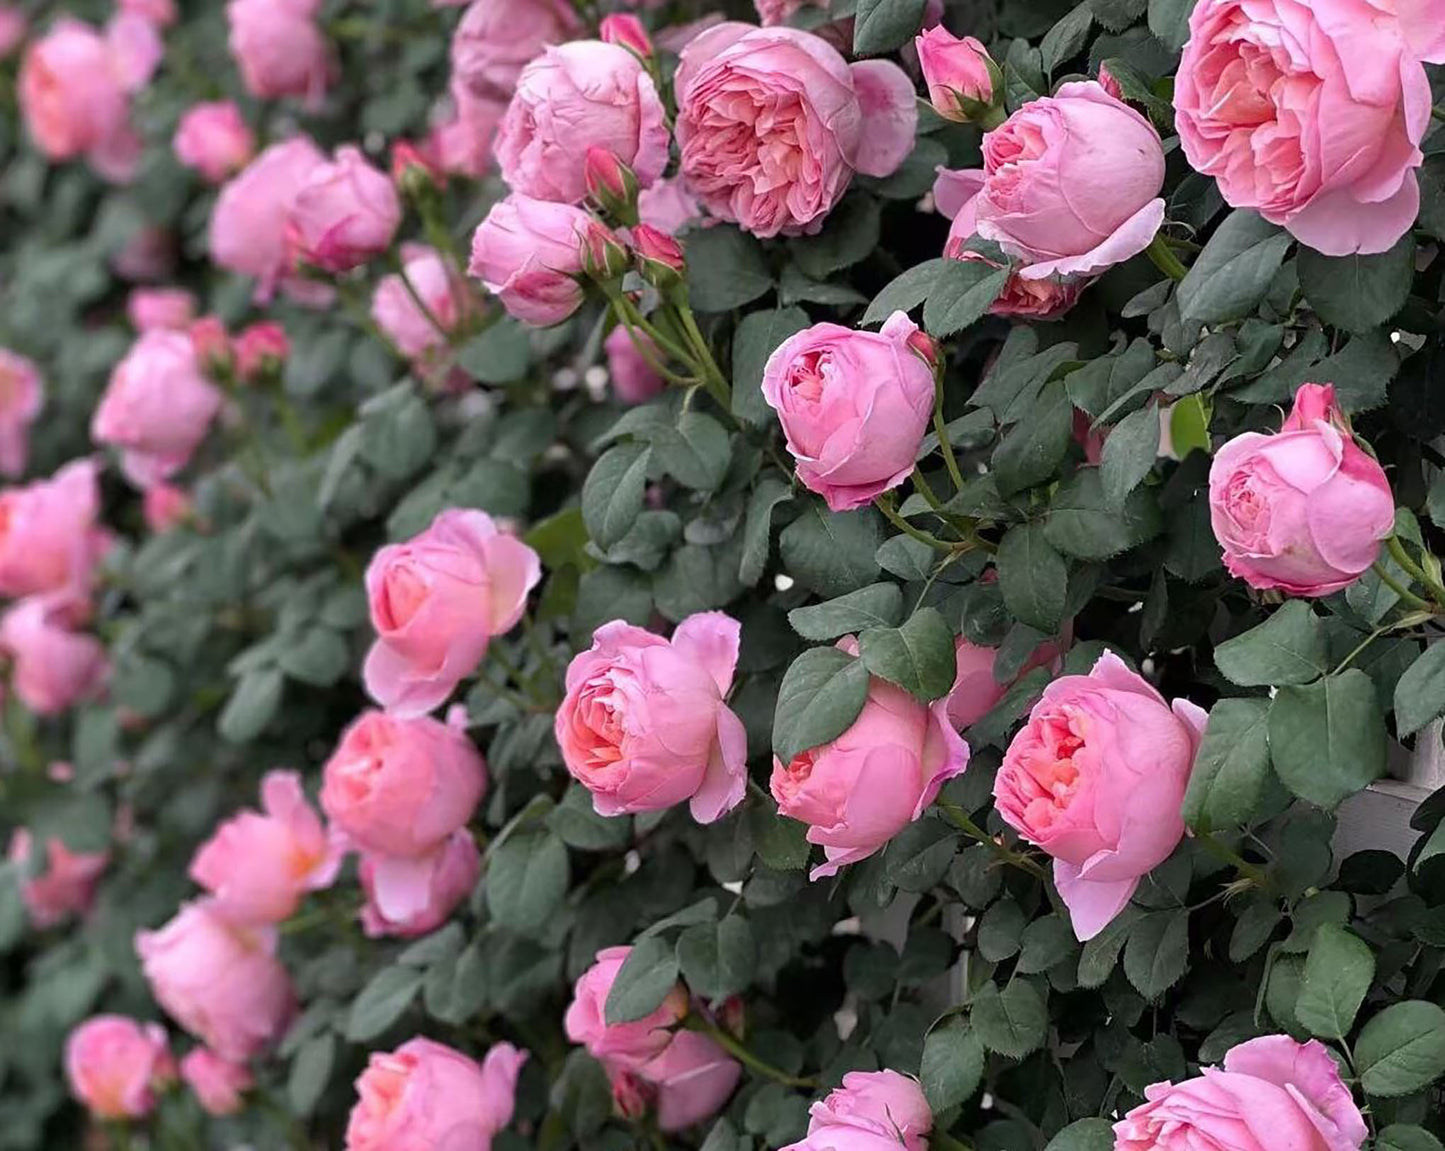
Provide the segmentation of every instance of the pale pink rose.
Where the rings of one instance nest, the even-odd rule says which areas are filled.
[[[29,359],[5,348],[0,348],[0,474],[10,477],[19,476],[25,471],[28,459],[28,444],[30,428],[43,406],[45,391],[43,381],[37,368]]]
[[[631,335],[626,327],[618,325],[603,342],[613,393],[624,403],[633,404],[645,402],[664,390],[667,383],[652,364],[664,362],[664,357],[650,337],[641,331]],[[638,347],[638,341],[642,341],[646,348],[646,356]]]
[[[1185,154],[1196,171],[1215,177],[1225,200],[1236,207],[1250,207],[1326,255],[1387,251],[1415,223],[1420,201],[1416,170],[1424,160],[1419,145],[1431,122],[1431,86],[1422,62],[1445,63],[1445,3],[1435,0],[1394,3],[1384,0],[1324,0],[1305,6],[1286,0],[1204,0],[1194,7],[1173,94],[1177,126]]]
[[[18,597],[44,593],[55,593],[85,599],[96,566],[110,546],[110,536],[96,524],[100,509],[99,466],[94,459],[77,459],[60,468],[51,479],[0,490],[0,595]]]
[[[235,366],[237,374],[243,382],[254,383],[269,373],[279,371],[290,355],[290,341],[283,326],[278,321],[259,321],[249,325],[238,334],[234,341]]]
[[[277,286],[295,270],[286,232],[288,216],[297,194],[315,169],[326,165],[325,157],[310,139],[301,135],[267,148],[221,188],[210,222],[209,246],[213,261],[222,268],[257,279],[255,298],[258,303],[269,302]]]
[[[301,260],[333,273],[350,270],[386,252],[400,223],[402,211],[396,188],[386,174],[367,161],[363,153],[353,145],[338,148],[332,161],[314,167],[294,197],[288,216],[288,234]]]
[[[933,410],[935,391],[934,369],[920,353],[927,339],[901,310],[890,316],[879,332],[852,329],[831,323],[819,323],[786,339],[768,358],[762,381],[762,397],[778,414],[800,480],[836,511],[856,509],[903,482],[911,473]]]
[[[345,1151],[489,1151],[493,1137],[510,1122],[514,1111],[517,1078],[529,1054],[503,1042],[490,1047],[481,1065],[456,1050],[429,1039],[414,1038],[391,1053],[372,1053],[366,1069],[356,1081],[358,1100],[351,1112],[345,1138]]]
[[[732,685],[739,650],[740,624],[723,612],[693,614],[678,624],[670,640],[621,621],[612,621],[595,630],[592,647],[573,658],[566,672],[566,695],[557,712],[554,730],[568,771],[592,792],[595,810],[603,816],[660,810],[688,799],[693,817],[700,823],[712,823],[741,802],[746,790],[747,739],[742,722],[725,702]]]
[[[505,100],[512,96],[523,68],[548,46],[564,43],[582,31],[580,22],[568,0],[474,0],[466,10],[453,36],[450,49],[453,78],[478,99]]]
[[[255,138],[236,104],[230,101],[196,103],[181,117],[173,141],[173,150],[180,163],[199,172],[208,183],[219,184],[246,165],[254,154]]]
[[[244,1104],[242,1096],[254,1086],[254,1079],[245,1065],[225,1059],[203,1046],[190,1051],[180,1062],[179,1071],[181,1078],[190,1088],[205,1111],[214,1116],[227,1116],[239,1112]]]
[[[742,1073],[742,1066],[710,1037],[696,1032],[684,1030],[675,1033],[667,1046],[659,1055],[636,1071],[636,1076],[650,1085],[654,1093],[658,1127],[665,1132],[680,1131],[698,1124],[720,1111],[735,1090]]]
[[[174,0],[119,0],[118,7],[122,12],[148,20],[159,28],[165,28],[174,24],[179,17]]]
[[[575,312],[583,300],[581,243],[593,218],[578,207],[538,200],[514,192],[494,205],[474,234],[468,271],[496,295],[510,314],[530,325],[547,326],[561,322]]]
[[[1080,941],[1096,936],[1128,903],[1143,876],[1168,858],[1184,834],[1181,805],[1208,715],[1184,698],[1169,702],[1111,652],[1105,652],[1088,675],[1072,675],[1053,680],[1010,745],[994,782],[995,808],[1006,823],[1054,858],[1054,879]]]
[[[146,488],[143,494],[143,513],[148,530],[157,534],[164,532],[186,521],[191,515],[193,508],[191,497],[184,489],[165,483],[159,483]]]
[[[230,51],[239,68],[247,90],[257,98],[268,99],[289,96],[302,97],[311,109],[319,107],[336,71],[333,51],[317,21],[319,0],[229,0],[226,6]]]
[[[689,1012],[688,992],[678,983],[658,1007],[645,1017],[628,1023],[610,1024],[606,1021],[605,1004],[618,973],[632,950],[631,946],[615,946],[599,950],[592,966],[576,981],[573,998],[564,1015],[564,1029],[569,1040],[585,1047],[590,1054],[608,1066],[636,1070],[660,1055],[672,1040],[674,1029]]]
[[[154,329],[183,331],[188,329],[195,315],[196,299],[188,290],[177,288],[134,288],[127,297],[127,316],[132,326],[141,333]]]
[[[75,612],[73,606],[56,597],[38,595],[19,600],[0,617],[0,653],[12,660],[11,683],[17,697],[27,708],[40,715],[57,715],[79,701],[93,696],[110,674],[105,645],[91,635],[73,630]]]
[[[237,925],[218,913],[210,899],[183,904],[174,918],[158,930],[137,932],[134,945],[154,998],[170,1016],[224,1059],[242,1063],[268,1047],[284,1030],[295,1012],[296,1001],[289,977],[276,956],[276,932],[271,928]]]
[[[4,59],[14,54],[24,42],[28,29],[28,21],[23,9],[9,4],[0,4],[0,59]]]
[[[464,827],[455,831],[441,850],[431,856],[425,906],[398,916],[391,914],[394,909],[382,904],[375,880],[378,857],[364,852],[359,865],[359,877],[368,901],[360,913],[363,930],[368,937],[394,936],[413,937],[427,934],[445,923],[457,907],[473,891],[481,872],[481,857],[471,832]]]
[[[109,852],[94,852],[71,851],[59,837],[49,837],[46,842],[46,871],[35,875],[27,875],[27,868],[33,852],[33,841],[28,829],[16,828],[9,843],[8,860],[20,868],[21,880],[20,891],[32,924],[42,930],[58,925],[72,916],[85,914],[91,906],[97,885],[109,862]]]
[[[947,711],[950,722],[960,730],[969,727],[983,717],[1001,700],[1011,684],[998,682],[994,676],[994,665],[998,654],[996,649],[973,644],[960,635],[955,641],[956,657],[956,680],[947,698]],[[1060,665],[1063,652],[1069,645],[1072,629],[1067,626],[1063,638],[1046,640],[1038,645],[1018,671],[1016,679],[1039,667],[1051,667],[1056,673]]]
[[[365,572],[371,619],[378,636],[362,671],[367,690],[385,709],[398,716],[424,715],[445,701],[464,677],[473,673],[485,655],[490,639],[511,630],[525,612],[528,594],[541,578],[538,554],[512,534],[500,530],[486,512],[449,508],[438,515],[427,529],[407,542],[381,548]]]
[[[212,895],[212,910],[242,924],[275,924],[294,915],[305,893],[328,888],[334,881],[344,856],[339,841],[330,835],[307,800],[297,772],[273,770],[264,777],[261,787],[263,813],[245,809],[225,821],[198,849],[190,864],[189,877]]]
[[[1293,409],[1276,436],[1245,432],[1229,441],[1216,453],[1209,475],[1211,523],[1228,571],[1258,589],[1278,588],[1296,596],[1326,596],[1349,585],[1371,566],[1394,529],[1394,499],[1382,466],[1354,442],[1347,421],[1335,403],[1333,385],[1305,384],[1296,393]]]
[[[931,104],[938,113],[948,119],[965,122],[975,117],[964,102],[986,106],[993,102],[993,74],[990,70],[991,57],[981,42],[972,36],[957,38],[939,24],[915,38],[915,46]]]
[[[678,109],[676,129],[684,177],[712,213],[762,237],[815,231],[847,190],[855,171],[874,176],[891,175],[913,148],[917,114],[913,85],[904,72],[891,62],[875,59],[849,65],[835,49],[816,35],[786,27],[760,29],[743,23],[724,23],[706,30],[683,49],[675,80]]]
[[[639,60],[623,47],[596,40],[582,40],[547,49],[523,69],[495,145],[502,176],[512,190],[534,198],[567,203],[579,203],[586,197],[585,164],[589,148],[601,148],[632,169],[641,188],[649,185],[659,177],[668,163],[670,139],[663,107],[652,80]]]
[[[143,332],[113,371],[106,390],[92,417],[91,434],[96,443],[121,448],[123,471],[140,488],[167,479],[184,467],[207,433],[222,404],[223,394],[205,377],[188,333],[154,329]]]
[[[432,248],[419,245],[403,245],[403,268],[412,288],[426,306],[426,312],[419,306],[399,274],[393,273],[382,277],[374,290],[371,307],[372,318],[402,354],[424,365],[436,359],[449,345],[449,338],[474,312],[471,293],[447,260]]]
[[[807,1136],[782,1151],[882,1151],[896,1147],[911,1151],[928,1151],[928,1135],[933,1125],[932,1112],[917,1081],[897,1072],[886,1070],[875,1072],[850,1072],[843,1077],[842,1086],[811,1106]]]
[[[637,198],[637,210],[641,222],[670,235],[679,232],[702,217],[702,206],[688,188],[684,177],[679,176],[656,181],[649,187],[640,191]]]
[[[65,1072],[72,1093],[97,1119],[119,1121],[146,1117],[156,1107],[155,1088],[168,1082],[174,1070],[164,1029],[153,1023],[144,1024],[116,1015],[96,1015],[72,1030],[65,1044]]]
[[[1286,1035],[1268,1035],[1238,1044],[1225,1054],[1222,1068],[1205,1066],[1200,1076],[1175,1084],[1165,1080],[1145,1088],[1147,1102],[1131,1110],[1113,1126],[1117,1151],[1183,1151],[1206,1146],[1222,1151],[1260,1151],[1285,1146],[1302,1151],[1358,1151],[1370,1132],[1328,1049],[1316,1039],[1302,1044]]]

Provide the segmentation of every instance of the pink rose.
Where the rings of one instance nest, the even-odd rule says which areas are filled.
[[[1194,9],[1174,92],[1177,127],[1184,152],[1194,169],[1216,178],[1226,202],[1252,208],[1326,255],[1387,251],[1415,223],[1420,201],[1416,172],[1423,160],[1419,144],[1430,124],[1431,90],[1422,61],[1445,63],[1445,5],[1436,0],[1397,5],[1386,0],[1332,0],[1305,6],[1277,1],[1202,0]]]
[[[375,878],[380,857],[363,853],[359,867],[359,877],[368,900],[361,913],[362,927],[368,937],[392,936],[413,937],[427,934],[444,924],[459,904],[469,896],[481,874],[481,857],[471,832],[464,827],[455,831],[440,851],[428,857],[430,873],[427,878],[426,903],[419,909],[409,908],[397,917],[389,913],[395,909],[382,904]]]
[[[1229,572],[1258,589],[1279,588],[1295,596],[1325,596],[1348,586],[1376,561],[1380,543],[1394,531],[1394,499],[1384,472],[1378,462],[1355,444],[1346,419],[1336,405],[1332,385],[1304,384],[1297,392],[1293,409],[1276,436],[1245,432],[1223,445],[1214,458],[1209,475],[1211,523]]]
[[[109,537],[96,523],[100,510],[99,465],[92,459],[78,459],[63,466],[52,478],[0,491],[0,595],[15,597],[54,592],[84,598],[88,593],[94,569],[109,546]]]
[[[238,107],[230,101],[196,103],[181,117],[173,141],[173,150],[180,163],[199,172],[208,183],[219,184],[248,163],[254,153],[255,140]]]
[[[170,1080],[173,1066],[164,1029],[155,1023],[144,1024],[116,1015],[96,1015],[71,1031],[65,1046],[65,1072],[72,1094],[98,1119],[120,1121],[147,1116],[155,1107],[155,1088]]]
[[[414,1038],[391,1053],[374,1053],[356,1083],[358,1101],[352,1110],[346,1132],[344,1151],[488,1151],[493,1137],[512,1120],[517,1078],[529,1054],[503,1042],[490,1047],[481,1065],[456,1050],[429,1039]]]
[[[295,1011],[295,998],[288,975],[275,955],[276,937],[274,929],[239,925],[220,915],[211,900],[201,900],[182,905],[175,917],[157,931],[139,931],[134,946],[155,999],[170,1016],[224,1059],[242,1063],[262,1051],[283,1032]]]
[[[599,38],[606,43],[618,45],[627,49],[644,61],[651,59],[656,51],[642,21],[633,13],[612,13],[602,18],[599,25]]]
[[[145,489],[143,496],[143,515],[148,529],[155,534],[160,534],[187,521],[192,514],[193,506],[189,494],[183,489],[167,483],[160,483]]]
[[[141,334],[154,329],[186,331],[195,316],[196,300],[191,292],[178,288],[134,288],[127,297],[127,316],[132,326]]]
[[[198,1047],[187,1054],[180,1062],[179,1070],[181,1078],[189,1086],[204,1110],[211,1115],[220,1117],[235,1114],[243,1108],[242,1094],[254,1087],[253,1077],[244,1065],[224,1059],[207,1048]]]
[[[229,28],[229,49],[239,68],[247,90],[259,99],[300,96],[312,110],[319,107],[336,70],[332,50],[316,19],[321,0],[228,0],[226,11]]]
[[[897,1072],[885,1070],[876,1072],[850,1072],[844,1076],[842,1086],[811,1106],[807,1136],[782,1151],[881,1151],[885,1148],[899,1147],[909,1151],[928,1151],[927,1137],[933,1126],[932,1112],[917,1081]]]
[[[1170,703],[1114,654],[1106,651],[1088,675],[1068,675],[1052,682],[1007,750],[993,787],[998,814],[1023,837],[1054,857],[1054,879],[1080,941],[1094,937],[1125,907],[1143,876],[1167,859],[1184,834],[1181,805],[1207,718],[1206,712],[1183,698]]]
[[[651,1061],[665,1049],[673,1037],[673,1029],[689,1012],[688,994],[679,982],[655,1010],[643,1018],[629,1023],[613,1024],[606,1023],[605,1004],[615,979],[632,949],[628,946],[614,946],[599,951],[592,966],[576,981],[573,999],[565,1012],[564,1027],[569,1041],[583,1046],[594,1057],[608,1065],[635,1069]]]
[[[249,325],[238,334],[234,342],[236,372],[244,383],[255,383],[268,374],[278,372],[284,365],[290,354],[290,342],[283,326],[278,321],[259,321]]]
[[[298,773],[278,770],[267,773],[261,784],[263,814],[247,808],[225,821],[197,851],[190,864],[189,877],[213,896],[212,909],[242,924],[278,923],[294,914],[305,894],[331,886],[343,860],[340,845],[327,831],[305,796]]]
[[[159,28],[169,27],[175,23],[178,17],[174,0],[119,0],[118,7],[121,11],[148,20]]]
[[[787,24],[790,18],[798,12],[807,7],[827,8],[826,0],[754,0],[754,6],[761,25],[770,27]]]
[[[467,9],[455,31],[450,50],[453,78],[477,98],[506,100],[514,93],[523,67],[539,55],[545,47],[565,42],[581,31],[581,23],[567,0],[475,0]]]
[[[93,696],[102,686],[110,673],[105,645],[92,636],[72,629],[75,615],[73,605],[55,597],[36,595],[20,600],[0,616],[0,652],[12,660],[11,683],[20,702],[38,715],[56,715],[83,699]]]
[[[931,104],[940,115],[951,120],[966,122],[976,117],[981,108],[992,104],[994,99],[994,76],[997,70],[983,44],[973,36],[955,37],[939,24],[915,38],[915,46]]]
[[[671,640],[617,620],[596,629],[591,648],[572,659],[566,674],[566,695],[556,714],[555,732],[568,771],[592,792],[595,810],[603,816],[660,810],[689,799],[692,816],[700,823],[711,823],[740,803],[746,791],[746,732],[740,719],[726,706],[739,651],[740,624],[722,612],[695,613],[677,625]]]
[[[230,370],[233,364],[233,355],[230,337],[222,320],[216,315],[205,315],[192,322],[187,329],[197,360],[208,373],[222,373]]]
[[[127,477],[140,488],[169,478],[184,466],[206,435],[222,404],[222,393],[205,377],[187,333],[155,329],[143,332],[114,370],[92,419],[91,434],[96,443],[114,445],[122,450],[122,467]]]
[[[800,480],[837,512],[861,507],[902,482],[910,475],[933,410],[935,391],[934,370],[919,352],[928,341],[903,312],[895,312],[877,333],[824,322],[789,337],[768,357],[762,383],[763,398],[778,414]]]
[[[20,892],[33,926],[42,930],[58,925],[73,915],[83,915],[90,909],[99,880],[109,863],[109,852],[71,851],[60,838],[51,836],[46,841],[46,871],[29,876],[28,867],[33,851],[33,840],[28,830],[18,827],[12,835],[7,858],[21,870]]]
[[[620,324],[609,334],[604,343],[612,389],[617,398],[628,405],[642,403],[663,391],[667,383],[654,367],[652,363],[662,363],[664,358],[650,337],[639,331],[635,336]],[[638,341],[642,341],[646,349],[646,356],[638,346]]]
[[[346,146],[337,149],[333,161],[313,167],[293,199],[288,216],[288,234],[301,260],[333,273],[348,271],[387,251],[400,223],[402,209],[396,189],[387,175],[367,161],[358,147]]]
[[[994,665],[998,654],[995,649],[974,644],[960,635],[956,640],[956,680],[947,698],[947,711],[950,722],[960,730],[970,727],[989,712],[1003,697],[1011,684],[998,682],[994,676]],[[1049,639],[1040,644],[1019,669],[1016,679],[1039,667],[1051,667],[1056,672],[1060,666],[1063,650],[1068,646],[1071,635],[1071,626],[1061,640]]]
[[[702,207],[681,176],[658,180],[638,193],[637,208],[641,222],[668,234],[675,234],[702,217]]]
[[[0,59],[4,59],[14,54],[23,43],[28,31],[28,20],[23,9],[7,4],[0,4]]]
[[[442,173],[476,180],[484,178],[494,165],[492,143],[507,107],[507,101],[492,96],[478,97],[454,77],[450,90],[452,112],[434,123],[424,143],[424,152]]]
[[[655,1103],[658,1127],[665,1132],[675,1132],[694,1126],[720,1111],[735,1090],[742,1073],[741,1065],[710,1037],[691,1031],[678,1031],[659,1055],[632,1074],[647,1086],[647,1094]]]
[[[30,359],[4,348],[0,348],[0,474],[13,477],[23,474],[28,460],[28,440],[30,428],[43,406],[45,388],[38,370]]]
[[[1236,1045],[1225,1054],[1223,1068],[1205,1067],[1201,1076],[1176,1084],[1165,1081],[1146,1088],[1146,1101],[1113,1125],[1117,1151],[1172,1151],[1209,1146],[1224,1151],[1260,1151],[1285,1145],[1300,1151],[1356,1151],[1370,1134],[1363,1118],[1326,1047],[1315,1039],[1302,1044],[1285,1035],[1268,1035]]]
[[[840,867],[868,858],[924,812],[947,780],[963,773],[969,761],[969,748],[948,722],[946,698],[927,705],[883,679],[870,677],[866,703],[850,727],[833,741],[800,753],[786,765],[776,756],[769,787],[781,814],[808,824],[807,842],[824,845],[827,863],[812,870],[812,880],[834,875]],[[856,639],[847,636],[836,645],[853,656],[859,651]]]
[[[502,176],[512,190],[538,199],[578,204],[586,197],[585,162],[589,148],[602,148],[633,169],[639,186],[648,186],[659,177],[668,163],[670,138],[662,104],[651,77],[637,58],[623,47],[588,39],[546,49],[523,69],[495,145]]]
[[[419,245],[403,245],[403,267],[413,289],[427,307],[425,312],[419,306],[399,274],[394,273],[381,278],[374,291],[371,308],[372,318],[403,355],[425,364],[448,347],[448,337],[470,318],[473,310],[471,293],[448,262],[432,248]]]
[[[717,25],[698,36],[683,49],[675,80],[678,109],[676,129],[684,176],[712,213],[762,237],[816,231],[847,189],[855,171],[874,176],[891,175],[913,148],[917,113],[912,83],[896,64],[874,59],[849,65],[833,47],[815,35],[787,27],[762,29],[736,22]]]
[[[508,312],[519,320],[535,326],[549,326],[563,321],[575,312],[583,300],[581,243],[593,218],[578,207],[538,200],[514,192],[494,205],[474,234],[468,271],[498,297]]]

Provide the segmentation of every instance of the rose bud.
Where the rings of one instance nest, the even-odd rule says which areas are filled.
[[[641,21],[633,13],[613,13],[603,17],[599,26],[599,38],[609,44],[621,46],[634,54],[641,61],[645,63],[651,59],[654,53],[654,47]]]
[[[673,237],[651,225],[643,223],[631,229],[631,241],[636,254],[639,271],[645,280],[663,292],[680,284],[685,267],[685,261],[682,248]]]
[[[585,165],[585,178],[588,202],[604,214],[624,224],[636,224],[638,185],[636,175],[607,148],[594,146],[587,150]]]
[[[986,128],[996,127],[1004,118],[996,107],[995,92],[1002,93],[1002,77],[998,67],[980,41],[970,36],[957,38],[939,24],[915,38],[915,46],[931,104],[941,117],[958,122],[980,121]]]
[[[33,926],[42,930],[56,926],[73,916],[86,914],[91,907],[97,885],[109,862],[109,852],[71,851],[59,837],[52,836],[46,839],[46,870],[33,876],[27,872],[33,851],[33,840],[27,828],[17,828],[12,836],[8,851],[8,860],[17,867],[20,878],[20,893]]]
[[[63,466],[52,478],[0,491],[0,596],[21,597],[44,593],[63,593],[63,597],[87,597],[96,565],[109,546],[109,539],[97,523],[100,507],[99,466],[94,459],[78,459]]]
[[[578,278],[582,273],[582,238],[594,221],[585,211],[570,205],[546,202],[514,193],[495,204],[474,234],[468,271],[499,299],[510,315],[533,326],[552,326],[570,317],[582,303],[584,293]]]
[[[29,455],[29,432],[44,403],[45,385],[35,364],[27,358],[4,348],[0,348],[0,473],[13,478],[24,473]]]
[[[643,1018],[628,1023],[610,1024],[606,1021],[605,1005],[615,979],[631,951],[631,946],[615,946],[599,950],[592,966],[580,976],[575,985],[573,998],[565,1013],[564,1026],[569,1041],[584,1046],[589,1053],[606,1065],[637,1069],[659,1056],[672,1040],[674,1029],[688,1014],[689,1004],[687,992],[681,983],[676,984],[659,1006]]]
[[[398,190],[407,195],[414,195],[425,189],[443,187],[446,182],[446,173],[436,161],[428,142],[418,143],[403,139],[393,142],[391,153],[391,177]]]
[[[237,64],[247,91],[262,100],[291,96],[303,98],[310,109],[318,109],[336,72],[332,49],[316,20],[321,0],[228,0],[226,12],[229,28],[229,49]]]
[[[249,325],[235,339],[236,369],[242,382],[253,383],[263,378],[276,375],[284,365],[290,353],[290,343],[283,326],[275,321],[260,321]]]
[[[144,517],[147,527],[152,533],[159,534],[185,522],[191,517],[193,509],[191,497],[184,489],[165,483],[158,483],[144,490],[142,504]]]
[[[181,1061],[179,1069],[181,1078],[190,1088],[205,1111],[210,1115],[220,1117],[236,1114],[243,1108],[242,1094],[254,1087],[253,1077],[244,1065],[226,1060],[203,1046],[190,1051]]]
[[[135,288],[127,297],[127,318],[140,334],[154,329],[184,331],[188,329],[194,317],[196,302],[194,295],[186,290],[177,288]]]
[[[72,630],[74,612],[68,604],[48,596],[32,596],[16,602],[0,618],[0,653],[12,659],[11,685],[20,701],[37,715],[57,715],[78,702],[99,692],[110,672],[106,646],[89,634]]]
[[[805,1138],[788,1146],[782,1151],[868,1151],[873,1148],[896,1147],[909,1151],[927,1151],[929,1134],[933,1126],[932,1112],[917,1081],[897,1072],[885,1070],[874,1072],[850,1072],[843,1077],[842,1086],[810,1107],[808,1132]]]
[[[1106,64],[1100,63],[1097,79],[1100,85],[1110,95],[1116,99],[1123,101],[1124,97],[1122,88],[1118,81],[1112,74]]]
[[[614,395],[625,404],[642,403],[660,393],[666,386],[666,382],[653,366],[653,362],[663,362],[664,356],[645,332],[630,332],[626,327],[619,325],[613,329],[604,342],[604,350],[607,356],[609,377]],[[647,357],[637,347],[640,340],[647,349]]]
[[[359,867],[359,877],[368,900],[360,915],[365,935],[372,938],[384,936],[414,937],[430,933],[445,923],[457,906],[470,895],[481,873],[481,856],[470,831],[462,827],[452,835],[441,850],[429,857],[430,874],[427,878],[426,905],[400,918],[393,918],[379,896],[375,877],[380,857],[363,852]]]
[[[189,324],[188,333],[197,359],[208,374],[215,375],[229,372],[233,363],[233,352],[231,340],[222,320],[216,315],[205,315]]]
[[[334,160],[313,169],[298,191],[288,214],[288,235],[295,245],[298,256],[305,262],[332,273],[350,270],[387,251],[401,221],[402,209],[396,189],[386,175],[367,161],[358,147],[346,146],[337,149]]]
[[[144,1024],[116,1015],[97,1015],[72,1030],[65,1044],[65,1072],[72,1093],[96,1119],[115,1121],[145,1118],[156,1105],[155,1089],[171,1081],[173,1066],[164,1029],[153,1023]]]
[[[173,150],[180,163],[199,172],[203,179],[210,184],[219,184],[246,165],[255,152],[255,138],[237,106],[232,101],[201,102],[193,106],[181,117],[172,144]]]
[[[579,260],[584,274],[593,280],[602,283],[618,281],[625,275],[630,263],[627,250],[617,235],[599,221],[591,219],[581,235]]]

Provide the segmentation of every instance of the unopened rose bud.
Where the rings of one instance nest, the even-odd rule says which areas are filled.
[[[189,334],[196,358],[210,374],[228,371],[232,363],[232,351],[230,339],[220,318],[214,315],[205,315],[190,324]]]
[[[1108,94],[1119,100],[1124,100],[1122,88],[1118,81],[1112,74],[1106,64],[1101,64],[1098,73],[1098,81]]]
[[[629,263],[627,249],[613,232],[599,221],[591,219],[582,232],[580,251],[580,260],[583,272],[591,279],[604,283],[619,280],[626,273]]]
[[[414,197],[419,193],[445,185],[446,175],[428,154],[424,146],[408,140],[398,140],[393,145],[391,155],[391,175],[394,183],[407,197]]]
[[[940,364],[940,350],[936,341],[920,329],[910,335],[906,342],[909,348],[936,372]]]
[[[661,290],[680,284],[685,265],[683,251],[675,239],[664,232],[648,224],[640,224],[632,230],[632,244],[637,255],[639,271],[647,282]]]
[[[584,176],[589,202],[609,217],[625,225],[634,225],[637,221],[638,182],[635,173],[609,149],[598,146],[588,147],[585,159]]]
[[[641,21],[632,13],[616,13],[604,17],[600,24],[599,31],[600,37],[604,42],[621,46],[636,55],[642,62],[647,63],[654,54],[654,47]]]
[[[250,383],[279,372],[289,355],[290,347],[288,338],[283,327],[274,321],[263,321],[251,325],[239,334],[235,341],[235,349],[237,372],[243,381]]]
[[[956,122],[980,122],[986,129],[995,126],[1003,117],[996,94],[1002,96],[1002,74],[980,41],[972,37],[956,38],[940,25],[916,37],[915,44],[931,104],[940,116]]]

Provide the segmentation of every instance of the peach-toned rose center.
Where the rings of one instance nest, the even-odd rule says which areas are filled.
[[[623,758],[622,745],[626,736],[618,691],[605,674],[587,683],[580,694],[576,713],[579,742],[588,767],[599,769],[609,768]]]
[[[388,566],[382,581],[381,594],[378,598],[378,622],[382,628],[389,630],[404,628],[417,613],[425,602],[430,590],[428,581],[407,559],[401,559]]]
[[[1086,721],[1076,709],[1065,707],[1055,714],[1044,718],[1035,726],[1037,744],[1020,762],[1036,788],[1025,809],[1025,815],[1030,825],[1045,830],[1070,806],[1080,781],[1080,766],[1074,757],[1086,745]]]
[[[363,1146],[375,1146],[381,1151],[383,1145],[380,1141],[386,1136],[393,1118],[402,1108],[416,1060],[409,1055],[381,1054],[373,1057],[366,1071],[358,1083],[359,1103],[353,1115],[352,1129],[348,1134],[357,1138]]]
[[[796,361],[787,378],[787,383],[792,393],[810,403],[818,402],[826,389],[832,375],[832,356],[828,348],[807,352]]]
[[[781,792],[786,800],[793,800],[809,780],[815,764],[816,749],[810,749],[799,753],[790,761],[782,775],[775,778],[773,785],[776,790]]]
[[[1268,532],[1270,517],[1269,503],[1256,487],[1254,474],[1248,470],[1241,469],[1231,475],[1223,491],[1223,509],[1243,537],[1239,542],[1263,538]]]

